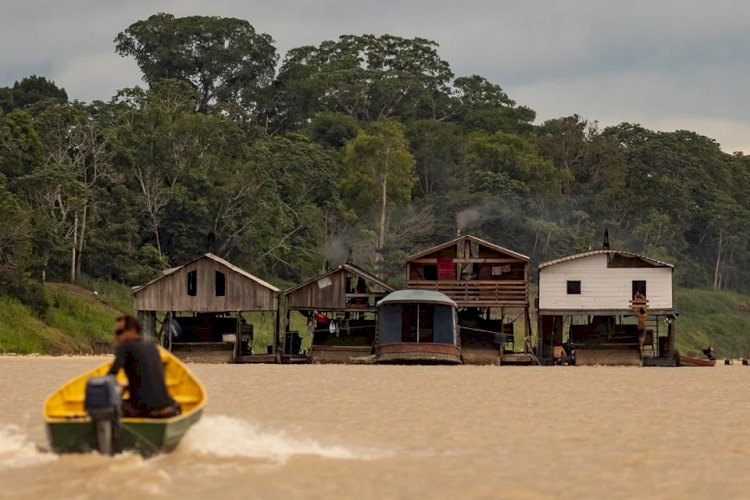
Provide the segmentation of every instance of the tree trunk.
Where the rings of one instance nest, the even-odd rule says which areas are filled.
[[[76,275],[80,277],[82,265],[81,264],[83,252],[85,235],[87,223],[88,205],[84,204],[82,213],[81,228],[78,244],[78,249],[76,259]]]
[[[156,241],[157,248],[160,259],[163,258],[162,250],[160,242],[160,237],[158,221],[157,223],[156,220],[153,220],[153,228]]]
[[[76,282],[76,266],[77,260],[78,220],[78,216],[77,211],[74,215],[73,240],[72,239],[71,259],[70,280],[71,284]]]
[[[210,101],[211,97],[210,90],[204,87],[202,94],[202,96],[196,111],[200,113],[207,113],[208,109],[208,105]]]
[[[380,215],[380,222],[378,244],[376,255],[376,262],[380,262],[384,259],[382,254],[385,241],[386,212],[387,200],[387,188],[389,153],[389,149],[386,149],[385,162],[385,166],[382,178],[382,185]]]
[[[714,281],[714,289],[719,287],[719,273],[722,251],[722,231],[719,231],[719,237],[717,250],[717,254],[715,266]]]

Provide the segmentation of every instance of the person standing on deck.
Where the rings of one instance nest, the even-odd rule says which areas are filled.
[[[633,301],[637,308],[636,314],[637,322],[637,327],[639,339],[639,346],[641,351],[643,350],[645,338],[647,320],[649,315],[646,306],[647,300],[644,294],[639,291],[637,291],[634,296]]]
[[[110,375],[116,375],[120,370],[124,369],[128,382],[129,399],[124,400],[122,404],[123,414],[126,417],[157,418],[169,418],[180,414],[179,406],[168,394],[163,366],[158,348],[155,344],[144,339],[141,334],[141,326],[137,319],[129,315],[125,315],[117,318],[115,325],[115,331],[116,341],[118,345],[115,352],[115,359],[109,371]]]

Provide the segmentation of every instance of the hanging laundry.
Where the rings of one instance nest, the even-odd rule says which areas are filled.
[[[438,278],[455,278],[455,268],[454,264],[453,259],[449,258],[437,258]]]

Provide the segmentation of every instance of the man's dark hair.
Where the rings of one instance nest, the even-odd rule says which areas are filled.
[[[123,315],[118,317],[116,321],[123,323],[123,331],[128,331],[134,328],[139,335],[142,333],[142,327],[140,323],[134,316],[130,315]]]

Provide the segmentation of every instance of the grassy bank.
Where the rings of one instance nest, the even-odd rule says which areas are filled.
[[[696,353],[709,345],[713,345],[719,356],[750,357],[750,296],[720,291],[696,289],[681,289],[676,292],[677,308],[680,314],[677,324],[678,339],[677,348],[684,353]]]
[[[129,288],[123,285],[91,281],[87,283],[94,289],[84,287],[59,284],[49,284],[45,286],[45,294],[50,306],[41,317],[15,299],[0,296],[0,353],[10,353],[27,354],[33,353],[52,354],[92,353],[104,350],[111,344],[111,333],[113,320],[122,311],[129,311],[132,306],[122,299],[129,296]],[[97,290],[97,295],[93,294],[93,289]]]

